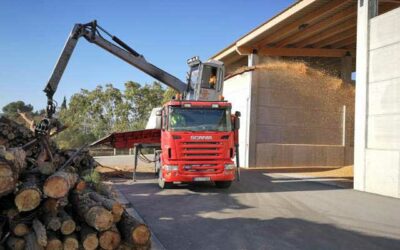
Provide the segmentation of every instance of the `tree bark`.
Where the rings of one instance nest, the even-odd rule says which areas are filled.
[[[25,247],[26,246],[25,250],[44,250],[44,248],[38,244],[38,242],[36,236],[34,232],[31,232],[24,237],[26,243]]]
[[[17,237],[13,236],[11,236],[7,239],[7,243],[6,243],[9,249],[18,250],[24,250],[25,248],[25,240],[22,238]]]
[[[111,199],[109,199],[93,191],[89,193],[90,198],[96,201],[101,203],[105,208],[112,212],[113,216],[113,220],[115,223],[120,221],[122,215],[124,211],[124,208],[121,203]]]
[[[145,224],[141,223],[131,216],[125,211],[122,215],[121,221],[117,223],[119,229],[122,235],[123,240],[135,246],[145,246],[149,244],[150,242],[150,238],[151,234],[149,229]]]
[[[99,203],[93,200],[87,195],[81,194],[74,192],[71,197],[71,202],[75,210],[81,218],[83,218],[89,226],[91,226],[99,231],[103,231],[108,229],[112,226],[113,222],[113,217],[110,211],[106,209]]]
[[[60,230],[63,235],[68,235],[74,232],[76,228],[76,224],[75,222],[69,214],[64,210],[60,210],[59,215],[62,221]]]
[[[43,222],[47,229],[49,229],[53,231],[58,231],[61,227],[61,220],[59,217],[55,216],[50,213],[45,213],[42,217]]]
[[[85,250],[93,250],[97,248],[99,244],[99,241],[97,235],[97,231],[90,227],[85,223],[83,223],[82,225],[81,223],[80,237],[82,245]]]
[[[38,219],[34,219],[32,225],[34,231],[37,239],[38,244],[43,247],[46,247],[47,243],[47,233],[45,227]]]
[[[105,231],[99,233],[99,244],[102,249],[109,250],[117,249],[120,244],[121,240],[121,236],[116,226],[114,224],[111,228]]]
[[[40,205],[42,193],[40,187],[40,182],[39,178],[35,175],[30,175],[24,179],[20,188],[18,192],[16,193],[14,201],[19,211],[23,212],[30,211],[36,208]]]
[[[62,171],[58,171],[49,177],[47,179],[44,184],[43,190],[45,194],[49,197],[54,198],[61,198],[67,195],[70,189],[72,189],[77,181],[78,181],[78,176],[76,173],[65,170],[60,170]]]

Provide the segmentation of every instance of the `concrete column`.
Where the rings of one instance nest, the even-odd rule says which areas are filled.
[[[257,127],[257,115],[258,99],[257,101],[258,93],[258,75],[257,71],[252,71],[250,79],[250,107],[249,124],[248,139],[247,164],[245,164],[249,167],[256,167],[256,151],[257,143],[256,145]],[[256,66],[259,62],[259,56],[255,53],[251,53],[253,54],[248,55],[248,66],[251,67]]]
[[[357,30],[357,47],[356,84],[355,122],[354,169],[354,189],[365,191],[365,178],[366,158],[367,136],[367,115],[368,93],[368,85],[369,45],[369,24],[371,16],[376,15],[376,0],[358,0],[358,7]]]
[[[341,70],[340,75],[341,73],[341,79],[346,82],[350,82],[351,81],[352,69],[352,57],[350,56],[346,56],[341,58]]]

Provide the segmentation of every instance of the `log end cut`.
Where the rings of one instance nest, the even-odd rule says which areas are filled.
[[[142,224],[138,226],[132,231],[132,238],[135,243],[139,245],[147,245],[150,240],[150,238],[151,234],[149,229],[146,225]]]
[[[68,192],[70,187],[67,181],[63,178],[59,176],[50,176],[46,181],[44,185],[44,189],[43,190],[45,194],[49,197],[54,198],[61,198],[65,196]]]
[[[114,219],[112,213],[107,210],[103,207],[99,206],[95,206],[91,208],[90,209],[85,216],[86,222],[93,227],[100,231],[103,231],[108,229],[113,225],[113,221]]]
[[[98,238],[96,234],[88,234],[85,239],[84,238],[82,244],[85,250],[93,250],[98,248],[99,244]]]
[[[100,233],[99,239],[99,243],[101,248],[106,250],[110,250],[117,249],[117,248],[120,244],[121,240],[121,236],[120,235],[117,231],[108,230]]]
[[[23,190],[16,195],[15,198],[15,205],[17,206],[18,210],[22,212],[26,211],[30,211],[38,207],[41,201],[41,194],[39,190],[35,189],[25,189],[27,190]]]
[[[61,229],[60,230],[63,235],[68,235],[74,232],[76,228],[76,224],[74,220],[70,219],[63,221],[61,225]]]
[[[52,238],[54,239],[50,239],[47,244],[46,249],[47,250],[63,250],[63,243],[61,242],[62,241],[56,238]]]

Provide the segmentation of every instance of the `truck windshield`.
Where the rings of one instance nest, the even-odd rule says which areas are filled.
[[[169,130],[174,131],[231,131],[230,109],[212,108],[190,108],[174,107],[170,107],[169,116]]]

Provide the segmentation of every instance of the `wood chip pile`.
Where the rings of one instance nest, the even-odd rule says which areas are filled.
[[[105,192],[100,192],[98,186],[91,182],[86,182],[84,177],[90,176],[97,164],[86,150],[60,150],[52,141],[47,138],[39,140],[28,147],[21,147],[34,139],[34,134],[27,128],[3,117],[0,120],[0,249],[47,249],[51,250],[64,249],[150,249],[150,233],[149,228],[127,213],[124,207]]]

